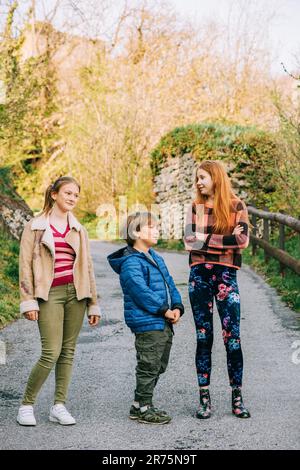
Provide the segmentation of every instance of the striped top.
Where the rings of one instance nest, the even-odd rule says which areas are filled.
[[[59,232],[54,226],[50,224],[54,238],[55,248],[54,278],[51,287],[53,287],[73,282],[73,268],[75,257],[75,252],[71,246],[65,241],[65,237],[70,230],[69,223],[63,234]]]
[[[193,202],[187,214],[184,241],[186,250],[190,251],[189,260],[189,266],[203,263],[224,265],[238,269],[241,267],[242,263],[241,251],[248,246],[249,242],[248,212],[245,203],[239,199],[232,199],[230,230],[227,234],[219,234],[213,233],[213,225],[215,221],[213,206],[207,203],[203,204],[197,204]],[[232,232],[237,225],[241,225],[244,229],[239,235],[233,235]],[[197,232],[201,234],[207,234],[205,241],[198,241],[196,236]]]

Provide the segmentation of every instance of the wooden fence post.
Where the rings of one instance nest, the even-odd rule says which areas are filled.
[[[263,238],[268,244],[269,242],[269,220],[267,219],[263,219]],[[264,258],[266,263],[268,263],[269,259],[269,257],[265,250],[264,254]],[[263,210],[268,211],[268,208],[266,207],[263,208],[265,209]]]
[[[253,226],[253,235],[256,236],[257,236],[257,216],[254,214],[252,214],[252,220],[251,222]],[[252,247],[252,256],[255,256],[256,254],[256,250],[257,246],[255,242],[253,240]]]
[[[285,228],[284,224],[279,223],[279,248],[284,251],[285,249]],[[285,273],[285,268],[284,264],[280,263],[280,272],[282,277],[284,277]],[[279,211],[282,213],[284,213],[284,211]]]

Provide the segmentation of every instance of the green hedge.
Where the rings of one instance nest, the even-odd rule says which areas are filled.
[[[161,169],[169,159],[182,156],[187,153],[191,153],[196,161],[217,159],[235,163],[236,167],[233,174],[243,177],[249,186],[245,188],[249,196],[248,201],[260,207],[266,206],[272,211],[286,208],[286,199],[279,181],[274,157],[279,155],[275,136],[253,127],[245,127],[237,125],[229,125],[209,123],[201,123],[176,128],[164,136],[151,153],[151,167],[153,176],[159,175]]]
[[[0,230],[0,328],[2,328],[11,321],[19,317],[19,301],[18,278],[18,266],[19,246],[19,242],[10,238],[7,234]]]
[[[17,194],[14,189],[12,179],[13,179],[12,174],[13,169],[10,167],[1,167],[0,170],[0,196],[1,198],[1,194],[15,200],[21,200],[21,197],[17,195]]]

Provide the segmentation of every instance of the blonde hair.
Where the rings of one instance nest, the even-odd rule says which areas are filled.
[[[51,195],[53,192],[58,193],[61,188],[65,185],[70,183],[74,183],[78,188],[80,193],[80,186],[76,179],[70,176],[62,176],[57,179],[54,183],[49,185],[46,190],[44,200],[44,204],[43,208],[42,213],[47,215],[49,213],[53,206],[55,201],[53,199]]]
[[[145,226],[149,226],[153,222],[157,223],[157,219],[155,215],[150,212],[136,212],[131,214],[127,217],[126,230],[126,240],[128,245],[133,246],[137,238],[133,233],[133,231],[139,231]]]

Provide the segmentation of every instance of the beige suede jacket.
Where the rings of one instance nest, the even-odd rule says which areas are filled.
[[[19,264],[20,312],[23,313],[33,310],[39,310],[38,298],[47,301],[49,292],[54,276],[55,245],[48,216],[42,215],[32,219],[26,224],[21,238]],[[100,316],[100,308],[97,302],[97,293],[93,265],[91,257],[88,237],[86,229],[82,226],[71,212],[68,212],[68,220],[70,229],[65,238],[66,242],[74,249],[76,256],[73,269],[74,283],[78,300],[88,298],[87,316],[93,315]]]

